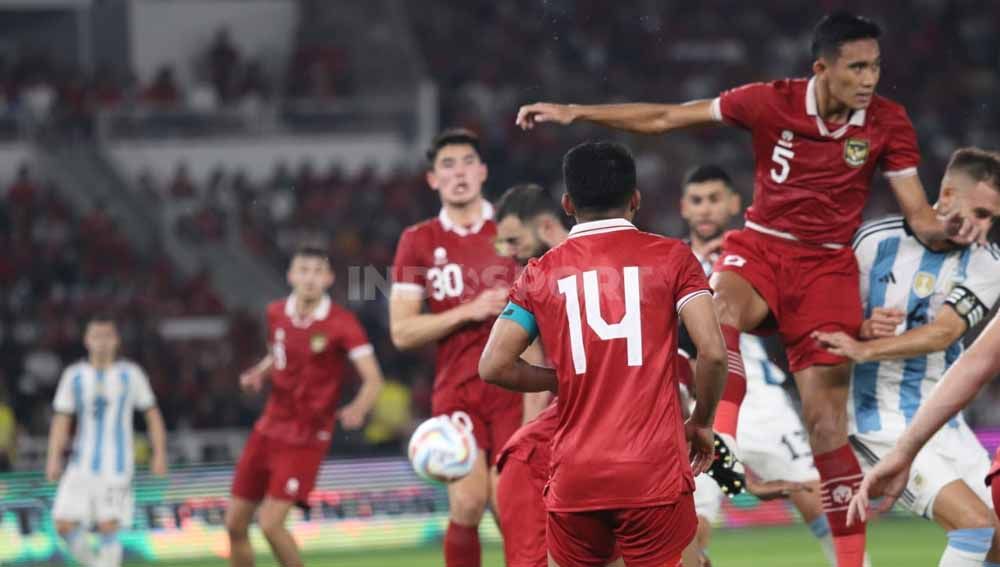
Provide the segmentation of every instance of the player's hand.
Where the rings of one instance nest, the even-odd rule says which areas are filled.
[[[870,319],[866,319],[862,324],[859,333],[859,337],[864,340],[891,337],[895,336],[896,328],[905,321],[906,314],[902,310],[891,308],[877,307],[873,311]]]
[[[516,125],[525,130],[533,129],[537,123],[550,122],[557,123],[563,125],[569,124],[575,120],[576,114],[570,105],[547,103],[542,102],[526,105],[520,107],[516,120]]]
[[[695,476],[707,472],[711,466],[715,456],[715,435],[712,427],[702,427],[695,424],[689,420],[685,422],[685,433],[689,446],[689,455],[692,471]]]
[[[168,469],[166,453],[160,452],[154,452],[151,458],[150,465],[150,472],[156,476],[166,476]]]
[[[811,492],[811,488],[806,484],[781,480],[767,481],[768,482],[759,481],[748,474],[747,477],[747,490],[759,499],[763,501],[767,501],[782,498],[786,498],[792,494],[802,492]]]
[[[240,385],[243,390],[250,393],[259,393],[263,387],[265,373],[255,368],[253,368],[241,374],[240,379]]]
[[[362,408],[358,407],[353,404],[348,404],[341,409],[338,413],[339,420],[343,428],[347,430],[356,430],[361,428],[364,424],[367,411]]]
[[[499,315],[508,302],[508,288],[499,287],[486,290],[481,293],[475,298],[464,306],[468,320],[478,322],[493,318]]]
[[[882,498],[875,509],[879,514],[889,510],[902,493],[908,483],[912,459],[907,458],[900,450],[893,450],[865,475],[859,488],[849,503],[847,519],[847,525],[852,526],[855,521],[866,522],[868,518],[870,499]]]
[[[840,331],[831,333],[827,332],[814,331],[811,335],[812,338],[818,341],[823,348],[835,355],[845,357],[857,362],[863,362],[867,361],[869,357],[865,345],[861,342],[856,340],[845,333]]]
[[[61,477],[63,470],[62,458],[57,456],[49,459],[46,464],[46,479],[50,482],[57,482]]]
[[[988,243],[988,234],[968,216],[963,214],[961,201],[955,198],[953,206],[946,210],[937,209],[937,219],[943,224],[945,233],[949,240],[961,246],[966,246],[976,243],[984,245]]]

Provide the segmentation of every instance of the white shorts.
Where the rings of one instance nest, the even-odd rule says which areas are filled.
[[[800,418],[787,394],[779,387],[754,385],[748,392],[740,413],[737,434],[737,455],[756,477],[765,482],[780,480],[805,483],[819,480],[819,474],[814,464],[807,434]]]
[[[724,494],[714,479],[706,474],[699,474],[695,479],[695,487],[694,498],[696,515],[707,520],[711,523],[717,523],[721,518],[721,507]]]
[[[55,520],[78,522],[86,527],[92,527],[98,523],[117,520],[121,527],[131,527],[134,505],[134,499],[130,479],[119,479],[103,478],[70,467],[61,478],[55,498],[52,515]]]
[[[964,481],[969,487],[989,508],[993,508],[991,493],[983,481],[991,466],[989,455],[964,420],[959,420],[958,427],[944,426],[918,454],[911,468],[909,482],[899,501],[912,512],[933,521],[933,506],[935,498],[943,487],[957,480]],[[895,446],[895,442],[887,439],[854,433],[851,437],[851,444],[863,468],[866,472]]]

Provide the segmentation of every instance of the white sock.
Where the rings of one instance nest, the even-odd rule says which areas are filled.
[[[981,567],[991,546],[994,532],[994,528],[972,528],[954,530],[947,532],[948,544],[939,562],[939,567]]]
[[[71,556],[78,562],[84,565],[89,565],[93,560],[93,555],[86,532],[81,528],[77,527],[64,536],[67,548]]]
[[[100,545],[94,567],[121,567],[123,554],[122,545],[118,537],[118,532],[111,534],[102,534]]]

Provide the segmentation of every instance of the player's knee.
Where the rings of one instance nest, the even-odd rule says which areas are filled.
[[[117,521],[98,522],[98,531],[103,535],[111,535],[117,533],[119,529],[119,525]]]
[[[984,505],[982,506],[967,506],[962,509],[957,525],[957,529],[993,529],[997,526],[994,512]]]
[[[835,440],[846,436],[846,416],[840,414],[830,404],[811,404],[803,407],[803,422],[808,431],[811,440]]]
[[[65,538],[74,532],[77,528],[77,524],[74,522],[63,521],[57,520],[55,523],[57,532],[61,537]]]
[[[277,515],[273,515],[261,514],[258,520],[258,524],[265,537],[270,540],[285,530],[284,522],[284,518]]]
[[[225,525],[230,541],[240,541],[248,539],[249,522],[237,517],[233,514],[227,513],[225,520]]]
[[[477,525],[484,514],[487,504],[488,496],[485,492],[481,494],[466,493],[454,496],[449,503],[449,508],[451,519],[462,525]]]

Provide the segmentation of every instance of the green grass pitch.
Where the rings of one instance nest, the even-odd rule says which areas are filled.
[[[803,525],[785,527],[717,530],[710,551],[714,567],[828,567],[812,536]],[[915,519],[905,520],[892,519],[875,523],[869,529],[869,547],[874,567],[888,566],[935,567],[946,543],[943,530],[929,522]],[[444,564],[439,547],[424,547],[415,549],[393,550],[306,556],[306,564],[312,566],[388,567],[393,566],[420,567],[437,567]],[[483,554],[483,567],[503,567],[502,551],[498,545],[487,545]],[[206,559],[197,561],[178,563],[176,567],[217,567],[227,565],[223,559]],[[258,557],[257,566],[268,567],[276,564],[269,556]],[[128,567],[146,566],[150,563],[129,563]]]

